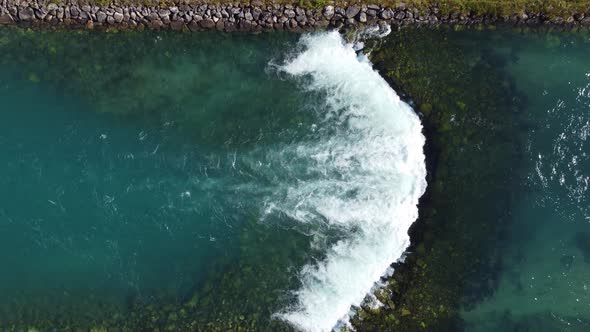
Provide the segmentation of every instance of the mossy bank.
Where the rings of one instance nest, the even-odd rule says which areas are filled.
[[[296,2],[254,0],[250,2],[159,1],[91,1],[3,0],[0,4],[0,25],[9,25],[87,28],[145,29],[169,29],[183,31],[217,30],[222,31],[261,31],[276,30],[305,31],[332,28],[349,28],[366,25],[381,25],[386,24],[394,26],[423,25],[494,25],[503,23],[534,26],[547,24],[563,26],[590,25],[589,3],[585,1],[519,1],[507,2],[493,1],[489,2],[471,1],[415,1],[337,2],[330,2],[322,0],[303,0]]]

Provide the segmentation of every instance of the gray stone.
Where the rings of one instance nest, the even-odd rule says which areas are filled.
[[[367,16],[365,12],[361,12],[359,16],[359,22],[364,23],[368,22],[367,21]]]
[[[250,12],[246,12],[244,16],[245,20],[250,21],[252,21],[254,19],[252,14]]]
[[[170,24],[170,28],[171,26],[172,30],[178,31],[182,31],[184,26],[184,21],[180,20],[176,20],[178,21],[172,21]]]
[[[47,12],[43,9],[34,9],[35,16],[39,19],[42,20],[47,16]]]
[[[102,23],[104,23],[105,22],[107,17],[106,13],[99,11],[98,13],[97,11],[96,18],[97,22]]]
[[[285,15],[289,18],[294,18],[296,15],[295,11],[291,9],[286,9],[284,12]]]
[[[590,17],[587,17],[581,20],[581,24],[585,26],[590,26]]]
[[[201,27],[206,29],[210,29],[214,27],[215,27],[215,23],[212,19],[208,18],[204,18],[204,19],[199,22],[199,23]]]
[[[80,12],[80,10],[76,7],[74,6],[70,8],[70,13],[71,17],[75,18],[79,16]]]
[[[245,20],[240,20],[239,25],[238,25],[240,30],[243,31],[249,31],[251,30],[253,25],[252,22]]]
[[[324,17],[328,18],[328,19],[333,17],[334,15],[334,7],[332,6],[327,6],[324,8],[323,15]]]
[[[166,18],[168,18],[171,12],[170,11],[170,10],[163,8],[164,9],[160,9],[158,12],[159,17],[163,19]]]
[[[14,23],[14,21],[10,14],[7,13],[5,14],[0,15],[0,25],[9,25]]]
[[[115,20],[113,16],[107,16],[107,20],[106,18],[107,23],[111,25],[115,24]]]
[[[355,5],[352,5],[347,7],[345,14],[347,18],[353,18],[358,15],[361,9],[359,6]]]
[[[29,21],[34,19],[34,10],[30,7],[24,7],[19,10],[18,15],[19,19],[23,21]]]
[[[113,16],[116,23],[121,23],[123,21],[124,15],[120,13],[116,12]]]

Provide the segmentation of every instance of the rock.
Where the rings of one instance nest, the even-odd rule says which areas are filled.
[[[357,15],[358,15],[361,9],[360,7],[356,5],[352,5],[347,8],[345,14],[347,18],[353,18]]]
[[[14,21],[10,14],[3,14],[1,15],[0,16],[0,25],[9,25],[14,23]]]
[[[581,24],[585,26],[590,26],[590,17],[587,17],[581,20]]]
[[[80,12],[80,10],[76,7],[74,6],[70,8],[70,13],[71,17],[75,18],[79,16]]]
[[[250,12],[246,12],[244,16],[245,20],[250,21],[252,21],[254,19],[252,14]]]
[[[296,15],[295,11],[291,9],[286,9],[284,12],[285,15],[289,18],[294,18]]]
[[[86,28],[90,30],[94,29],[94,22],[92,20],[88,20],[86,23]]]
[[[100,11],[96,14],[96,18],[97,22],[102,23],[104,23],[105,22],[107,17],[106,13]]]
[[[210,29],[215,27],[215,23],[212,19],[208,18],[204,18],[204,19],[199,22],[199,23],[201,27],[206,29]]]
[[[19,10],[18,15],[19,19],[23,21],[29,21],[33,19],[34,19],[34,10],[30,7],[24,7]]]
[[[115,22],[115,20],[113,16],[107,16],[107,19],[106,20],[108,24],[113,25]]]
[[[367,21],[367,16],[365,12],[361,12],[359,16],[359,22],[364,23],[368,22]]]
[[[194,20],[188,24],[189,31],[194,32],[199,31],[200,27],[200,25]]]
[[[240,30],[243,31],[250,31],[252,28],[252,22],[245,20],[240,20],[239,25]]]
[[[164,9],[160,9],[158,12],[159,17],[163,19],[165,18],[169,18],[170,14],[171,13],[169,9],[163,8]]]
[[[116,12],[115,12],[113,16],[116,23],[120,23],[122,22],[124,17],[123,14]]]
[[[182,20],[178,20],[176,21],[172,21],[170,24],[171,29],[177,31],[182,31],[184,27],[184,21]]]
[[[159,19],[155,19],[157,20],[153,20],[148,23],[148,27],[151,29],[158,30],[163,27],[164,27],[164,23]]]
[[[254,0],[250,2],[251,6],[256,7],[261,7],[265,4],[260,0]]]
[[[47,12],[43,9],[34,9],[35,16],[39,19],[42,20],[47,16]]]
[[[324,8],[323,15],[323,16],[329,19],[333,17],[334,15],[334,7],[332,6],[327,6]]]

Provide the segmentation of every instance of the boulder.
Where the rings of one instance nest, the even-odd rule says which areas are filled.
[[[361,9],[358,5],[352,5],[347,7],[345,14],[347,18],[353,18],[358,15]]]

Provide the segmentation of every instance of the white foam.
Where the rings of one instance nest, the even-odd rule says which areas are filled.
[[[358,305],[394,261],[400,258],[409,243],[408,229],[418,216],[417,204],[426,187],[422,127],[417,116],[373,69],[368,60],[356,56],[352,45],[346,44],[337,32],[302,36],[304,50],[279,69],[305,82],[308,89],[326,94],[326,104],[316,107],[325,114],[323,122],[317,124],[317,130],[323,130],[331,135],[322,135],[319,141],[298,144],[279,152],[308,166],[306,172],[315,176],[302,178],[283,191],[270,196],[267,203],[267,213],[278,210],[303,223],[322,223],[328,226],[346,230],[348,235],[330,247],[324,260],[304,267],[300,272],[303,285],[297,292],[297,304],[275,315],[304,331],[330,331],[342,319],[346,320],[352,305]]]

